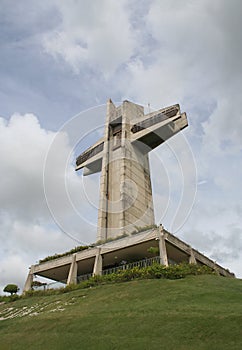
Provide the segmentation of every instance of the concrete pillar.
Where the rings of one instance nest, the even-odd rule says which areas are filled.
[[[24,286],[23,291],[24,292],[26,292],[32,289],[32,284],[34,275],[33,273],[34,267],[34,265],[33,265],[29,268],[29,272]]]
[[[215,266],[213,268],[216,274],[219,275],[220,275],[216,262],[215,260],[213,265]]]
[[[193,251],[192,247],[190,247],[190,251],[189,264],[197,264],[197,262]]]
[[[160,264],[166,266],[168,266],[168,260],[166,246],[165,240],[165,236],[164,232],[163,227],[161,224],[158,230],[159,245],[160,259]]]
[[[72,284],[76,284],[77,282],[77,269],[76,254],[73,254],[72,257],[72,261],[69,272],[67,281],[67,285]]]
[[[98,275],[102,275],[102,261],[101,248],[98,248],[98,249],[95,260],[93,271],[93,276]]]

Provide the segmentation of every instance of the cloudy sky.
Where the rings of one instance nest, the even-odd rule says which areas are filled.
[[[153,0],[147,1],[75,0],[65,1],[55,0],[29,1],[0,0],[0,169],[1,173],[0,192],[0,288],[9,283],[15,283],[22,287],[30,265],[47,255],[67,251],[78,244],[95,242],[99,179],[98,175],[83,178],[81,173],[74,173],[74,157],[101,136],[105,115],[105,103],[110,96],[117,104],[127,99],[155,110],[178,102],[182,110],[187,112],[189,127],[150,154],[156,221],[199,250],[242,277],[242,190],[240,185],[242,176],[242,122],[241,109],[242,53],[241,24],[242,2],[238,0]]]

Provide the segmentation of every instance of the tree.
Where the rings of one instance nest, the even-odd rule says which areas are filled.
[[[3,291],[11,294],[11,296],[19,291],[19,289],[17,285],[13,284],[9,284],[5,286],[3,290]]]

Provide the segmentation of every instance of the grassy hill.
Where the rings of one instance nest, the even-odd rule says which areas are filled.
[[[191,276],[178,280],[136,280],[129,282],[103,285],[92,288],[76,290],[65,294],[38,297],[34,297],[0,305],[0,349],[68,349],[138,349],[190,349],[194,350],[205,349],[242,349],[242,281],[210,275]]]

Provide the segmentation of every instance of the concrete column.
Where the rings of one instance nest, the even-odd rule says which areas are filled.
[[[76,284],[77,282],[77,269],[76,254],[73,254],[72,257],[72,261],[69,272],[67,281],[67,285],[72,284]]]
[[[214,267],[213,267],[216,274],[219,275],[220,275],[216,262],[215,260],[213,263]]]
[[[190,251],[189,264],[197,264],[197,262],[193,251],[192,247],[190,247]]]
[[[24,286],[23,291],[24,292],[26,292],[32,289],[32,284],[34,275],[33,273],[34,269],[34,265],[32,265],[29,270],[29,272]]]
[[[98,248],[98,249],[95,260],[93,271],[93,276],[98,275],[102,275],[102,261],[101,248]]]
[[[158,230],[159,245],[160,259],[160,264],[163,265],[168,266],[168,260],[166,246],[165,240],[165,236],[164,232],[163,227],[161,224]]]

